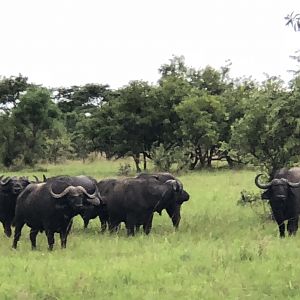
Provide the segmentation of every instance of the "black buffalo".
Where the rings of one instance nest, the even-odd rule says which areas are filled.
[[[13,244],[13,248],[17,248],[17,243],[20,237],[23,226],[26,224],[31,228],[30,237],[32,249],[36,249],[36,237],[39,231],[45,231],[48,241],[49,250],[53,250],[54,240],[54,232],[60,233],[61,245],[62,249],[66,247],[68,233],[72,224],[72,218],[79,213],[83,209],[84,205],[100,205],[100,196],[95,181],[85,176],[70,177],[68,176],[60,176],[47,179],[47,181],[43,183],[30,184],[26,188],[20,195],[17,200],[15,215],[15,231]]]
[[[142,173],[135,177],[141,179],[150,180],[148,184],[153,184],[153,182],[158,181],[164,183],[168,180],[176,180],[180,186],[181,194],[177,201],[170,201],[168,206],[165,208],[172,221],[174,227],[178,228],[180,221],[181,217],[180,212],[182,203],[189,200],[189,196],[187,192],[183,188],[182,183],[171,174],[169,173],[156,173],[150,174],[146,173]],[[108,210],[107,206],[91,207],[84,210],[81,214],[84,221],[84,228],[87,228],[90,219],[94,219],[98,216],[100,220],[101,224],[101,232],[104,232],[106,230],[109,219]],[[103,179],[98,182],[98,188],[101,195],[107,200],[103,202],[109,201],[109,196],[113,191],[115,184],[119,181],[116,179]],[[136,226],[137,230],[139,229],[138,223]]]
[[[101,232],[103,233],[107,228],[108,220],[109,218],[106,204],[104,203],[103,202],[101,206],[93,206],[85,207],[80,213],[81,216],[84,222],[84,228],[88,228],[87,227],[89,223],[90,219],[95,219],[93,218],[99,217],[99,218],[101,225]],[[97,185],[99,191],[101,196],[104,198],[112,191],[114,186],[117,181],[117,179],[103,179],[98,182]]]
[[[289,169],[284,168],[275,173],[274,178],[269,182],[264,184],[259,182],[259,178],[262,174],[257,175],[255,179],[255,183],[257,187],[267,190],[262,194],[262,199],[269,200],[270,205],[275,219],[278,225],[279,229],[280,237],[285,237],[285,222],[287,219],[287,230],[290,235],[295,235],[298,229],[298,223],[300,208],[300,167],[295,167],[288,170]]]
[[[9,237],[11,236],[11,226],[15,215],[15,211],[16,201],[19,194],[24,190],[26,186],[30,184],[29,178],[23,177],[18,178],[16,177],[7,177],[4,179],[1,178],[0,183],[0,220],[2,224],[4,229],[4,233]]]
[[[171,174],[167,172],[163,172],[159,173],[151,173],[153,174],[145,173],[141,173],[136,177],[139,178],[146,178],[144,179],[150,178],[154,178],[161,182],[165,182],[168,180],[177,180],[181,186],[182,190],[182,192],[181,201],[174,201],[172,202],[165,208],[168,214],[172,221],[173,225],[176,229],[180,226],[179,225],[181,218],[181,206],[184,202],[189,200],[189,196],[187,192],[183,190],[183,188],[182,184],[176,177]]]
[[[103,195],[103,200],[106,205],[109,218],[109,228],[111,232],[116,230],[121,222],[125,222],[128,235],[134,235],[136,226],[143,225],[144,233],[149,234],[152,226],[152,222],[154,211],[159,213],[174,202],[175,203],[179,204],[188,199],[188,194],[183,191],[181,182],[174,180],[167,180],[165,183],[161,182],[155,178],[150,177],[148,178],[129,178],[117,180],[114,182],[113,186],[107,195]]]

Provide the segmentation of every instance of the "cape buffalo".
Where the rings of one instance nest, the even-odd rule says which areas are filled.
[[[182,183],[171,174],[169,173],[158,173],[152,174],[140,173],[136,178],[148,180],[150,179],[149,184],[153,184],[153,182],[158,181],[164,183],[168,180],[176,180],[179,185],[181,190],[181,194],[177,201],[170,201],[169,205],[165,208],[172,221],[174,227],[178,228],[181,217],[180,214],[181,204],[186,201],[189,200],[189,196],[187,192],[183,190]],[[106,230],[109,216],[108,215],[108,210],[107,206],[102,206],[100,207],[91,207],[84,210],[81,214],[84,221],[84,227],[87,228],[90,219],[96,218],[98,216],[100,220],[101,224],[101,232],[104,232]],[[117,179],[104,179],[98,182],[98,188],[101,195],[107,200],[103,202],[109,201],[109,194],[113,193],[113,189],[115,185],[118,181]],[[136,228],[138,231],[140,225],[136,224]]]
[[[98,215],[101,225],[101,231],[102,233],[106,230],[109,217],[108,215],[107,208],[105,203],[104,203],[100,206],[95,206],[85,207],[80,213],[81,216],[84,222],[84,228],[87,228],[88,225],[90,220],[96,218]],[[114,186],[117,181],[117,179],[102,179],[104,180],[100,180],[97,184],[98,189],[100,193],[101,197],[105,197],[112,191]]]
[[[154,178],[127,178],[125,179],[117,180],[108,194],[103,196],[103,200],[106,204],[109,217],[109,228],[111,232],[117,229],[121,222],[125,222],[128,235],[135,235],[135,226],[142,225],[145,233],[149,234],[151,230],[153,214],[155,211],[159,213],[173,202],[180,204],[182,200],[183,191],[182,186],[177,180],[168,180],[164,183],[161,182]]]
[[[14,219],[15,213],[16,200],[19,194],[24,190],[26,186],[30,184],[30,181],[25,177],[19,177],[21,178],[13,177],[8,177],[4,179],[1,178],[0,183],[0,220],[3,225],[4,231],[7,237],[11,237],[11,227],[13,219]]]
[[[76,177],[61,176],[59,177],[49,178],[46,182],[42,183],[28,185],[24,191],[20,195],[17,200],[15,215],[15,231],[14,235],[13,248],[17,249],[17,243],[21,235],[22,229],[25,223],[31,228],[30,237],[32,249],[36,249],[36,237],[39,231],[45,231],[48,241],[49,250],[53,249],[55,232],[60,233],[61,245],[62,249],[66,247],[68,233],[72,224],[72,218],[80,212],[84,205],[88,204],[95,205],[100,205],[101,200],[96,185],[93,186],[93,194],[89,193],[85,187],[79,184],[80,180]],[[87,178],[84,178],[84,182],[92,188],[92,183],[87,181]]]
[[[181,201],[177,202],[173,201],[165,208],[168,214],[172,221],[173,225],[176,229],[178,229],[181,218],[181,214],[180,212],[182,203],[189,200],[189,196],[187,192],[183,190],[182,194]],[[168,180],[177,180],[181,185],[182,187],[182,184],[176,177],[171,174],[167,172],[164,172],[160,173],[154,173],[150,174],[146,173],[141,173],[136,177],[139,178],[146,178],[144,179],[150,178],[154,178],[164,183]]]
[[[267,190],[262,194],[262,199],[269,200],[270,205],[275,219],[278,225],[279,229],[280,237],[285,237],[285,225],[284,221],[288,220],[287,225],[287,230],[290,235],[295,235],[298,229],[298,223],[300,208],[300,167],[295,167],[288,170],[285,168],[280,170],[276,172],[273,179],[269,182],[264,184],[259,182],[259,178],[262,174],[257,175],[255,179],[255,183],[258,188]]]

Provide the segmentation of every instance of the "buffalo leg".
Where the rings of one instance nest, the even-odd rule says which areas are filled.
[[[4,232],[7,237],[11,237],[12,232],[11,230],[11,226],[10,222],[4,222],[3,224]]]
[[[287,228],[289,235],[289,236],[294,235],[295,235],[298,229],[298,216],[293,218],[292,218],[288,221]]]
[[[137,224],[135,227],[136,233],[139,233],[140,229],[140,224]]]
[[[67,226],[67,227],[66,231],[67,235],[69,234],[73,224],[73,220],[71,219]]]
[[[109,229],[110,233],[116,233],[118,230],[119,226],[119,222],[110,222],[109,225]]]
[[[173,225],[176,228],[174,229],[178,229],[181,218],[180,209],[181,209],[181,205],[173,205],[175,206],[167,207],[166,210],[167,212],[172,221]]]
[[[89,219],[84,219],[84,229],[87,229],[89,223]]]
[[[285,225],[283,220],[282,222],[278,224],[279,231],[280,237],[280,238],[284,238],[285,236]]]
[[[40,230],[34,229],[32,228],[30,231],[30,238],[32,249],[33,250],[37,249],[36,248],[36,238],[39,231]]]
[[[61,248],[64,249],[66,248],[67,240],[67,232],[66,230],[61,232],[60,232]]]
[[[134,215],[132,214],[128,214],[126,219],[126,223],[127,235],[129,236],[133,236],[135,235],[135,231],[136,219]]]
[[[99,216],[99,218],[101,225],[101,233],[104,233],[106,231],[107,227],[107,219],[105,218],[103,218]]]
[[[115,233],[117,232],[119,227],[120,221],[119,217],[114,215],[110,215],[109,218],[108,226],[109,228],[110,233]]]
[[[150,215],[151,216],[147,218],[148,220],[143,226],[144,233],[147,235],[150,233],[152,227],[153,213]]]
[[[14,238],[12,247],[15,249],[17,248],[17,244],[20,238],[22,229],[25,223],[23,222],[21,223],[16,223],[15,227]]]
[[[53,232],[49,230],[46,231],[46,232],[48,243],[48,247],[49,251],[52,251],[53,250],[54,242],[54,232]]]
[[[71,219],[70,222],[67,224],[66,229],[60,232],[61,248],[64,249],[66,248],[67,241],[67,237],[69,233],[72,226],[73,222]]]

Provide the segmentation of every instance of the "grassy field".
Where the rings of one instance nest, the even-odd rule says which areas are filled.
[[[55,249],[52,253],[47,251],[46,236],[42,234],[38,236],[38,251],[31,251],[28,229],[24,230],[16,252],[11,249],[12,239],[7,239],[1,231],[0,260],[0,299],[184,299],[300,299],[300,247],[299,237],[282,239],[278,238],[277,226],[273,222],[264,220],[250,208],[235,205],[243,189],[257,191],[253,181],[255,175],[254,171],[234,171],[224,170],[209,172],[196,172],[180,176],[185,188],[191,195],[190,201],[182,206],[182,221],[178,232],[174,232],[166,213],[154,217],[152,233],[148,236],[141,234],[127,239],[124,229],[117,235],[99,234],[99,220],[93,220],[88,229],[84,232],[82,220],[77,216],[66,249],[61,251],[57,235]],[[83,165],[78,162],[55,166],[47,166],[47,176],[58,174],[88,174],[98,179],[106,177],[115,177],[120,163],[102,161]],[[16,174],[30,175],[30,169]],[[33,174],[41,176],[42,172]]]

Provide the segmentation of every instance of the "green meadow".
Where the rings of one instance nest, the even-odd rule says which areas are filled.
[[[239,206],[235,203],[239,200],[241,190],[258,191],[254,184],[255,171],[247,170],[216,170],[194,172],[179,176],[190,196],[190,200],[182,205],[182,218],[179,230],[175,232],[166,213],[155,215],[152,232],[148,237],[141,233],[128,239],[123,226],[118,235],[99,234],[99,219],[91,220],[88,230],[83,230],[83,221],[77,216],[68,240],[67,249],[61,250],[58,235],[53,253],[48,251],[45,234],[39,234],[37,242],[39,248],[35,251],[31,250],[28,228],[24,228],[17,250],[11,250],[12,240],[5,237],[3,231],[0,232],[0,299],[175,299],[300,299],[300,236],[279,240],[277,226],[274,222],[261,217],[262,207]],[[49,165],[39,169],[7,174],[47,176],[62,174],[76,175],[83,174],[90,175],[98,179],[117,176],[119,162],[96,161],[91,163],[73,162],[55,166]]]

